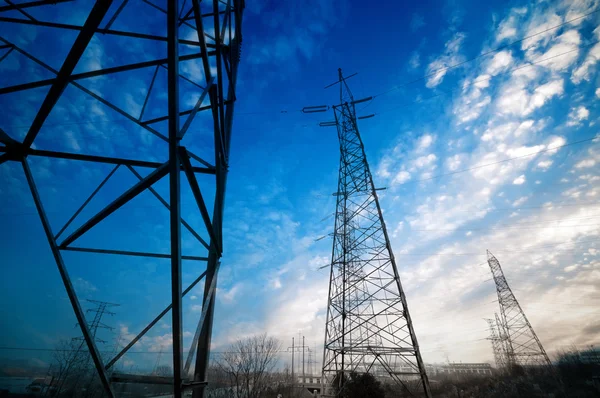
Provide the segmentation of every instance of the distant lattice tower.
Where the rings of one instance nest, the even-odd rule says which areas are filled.
[[[506,353],[506,365],[510,370],[515,366],[530,367],[552,365],[541,343],[513,293],[505,277],[499,262],[496,257],[487,250],[488,261],[496,287],[501,314],[501,320],[499,325],[499,329],[501,340],[503,340]]]
[[[496,313],[495,315],[495,319],[485,319],[488,323],[490,331],[490,337],[488,338],[491,342],[495,361],[497,369],[502,372],[506,370],[506,352],[504,344],[505,342],[501,336],[499,331],[501,324]]]
[[[341,150],[335,221],[323,363],[324,396],[343,388],[344,379],[350,372],[369,373],[395,381],[410,395],[424,393],[427,398],[431,396],[428,380],[388,236],[378,198],[357,125],[355,104],[365,100],[355,101],[343,75],[339,69],[340,103],[333,106],[335,122],[322,123],[323,126],[336,126]]]

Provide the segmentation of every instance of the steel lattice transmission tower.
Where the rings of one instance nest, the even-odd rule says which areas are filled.
[[[337,127],[341,151],[334,232],[324,350],[323,377],[327,389],[343,388],[344,376],[351,372],[367,373],[390,378],[412,394],[422,390],[427,397],[431,396],[427,377],[393,254],[361,137],[358,130],[355,104],[365,100],[355,101],[340,68],[339,73],[340,103],[333,106],[335,121],[323,124]]]
[[[487,339],[491,340],[494,357],[495,362],[498,370],[502,371],[506,371],[506,359],[505,340],[501,336],[500,331],[502,327],[497,314],[495,314],[495,319],[485,319],[488,323],[490,332],[490,337]]]
[[[488,261],[496,287],[501,314],[501,318],[499,326],[500,340],[504,342],[504,347],[506,354],[505,364],[510,371],[516,366],[529,367],[552,365],[543,347],[511,289],[505,277],[499,261],[487,250]]]
[[[2,69],[4,86],[0,87],[0,98],[3,112],[0,121],[0,167],[10,167],[21,174],[31,195],[56,265],[99,379],[107,397],[115,397],[114,383],[158,383],[171,385],[175,397],[180,398],[186,390],[192,390],[195,398],[203,396],[207,375],[218,270],[223,249],[222,221],[236,91],[237,74],[241,51],[244,0],[171,0],[163,2],[117,0],[76,1],[66,0],[38,0],[1,4],[0,9],[0,63],[13,62],[13,68]],[[70,277],[65,252],[91,253],[96,256],[116,255],[131,259],[167,259],[169,263],[169,303],[119,352],[107,362],[102,358]],[[103,247],[104,239],[92,238],[88,232],[116,212],[129,215],[141,209],[135,199],[141,196],[155,196],[157,205],[166,208],[164,252],[158,252],[157,244],[142,252],[128,241],[119,250]],[[35,161],[65,166],[52,177],[52,184],[68,181],[81,168],[106,176],[64,225],[56,225],[45,210],[50,201],[38,187],[41,179],[35,172]],[[168,313],[171,325],[173,346],[171,362],[173,377],[169,379],[112,372],[117,362]],[[203,280],[202,310],[194,338],[184,357],[182,298]],[[114,199],[90,215],[88,205],[115,174],[136,181],[131,185],[113,184]],[[192,210],[201,221],[196,229],[182,218],[181,194],[186,185],[193,196]],[[193,256],[182,253],[182,227],[186,229],[203,255]],[[65,132],[65,115],[85,119],[67,120],[81,132],[79,143],[70,141]],[[194,262],[194,280],[187,286],[182,286],[182,260]],[[157,182],[167,179],[165,193],[161,196]],[[121,231],[122,224],[102,236]],[[93,109],[110,117],[99,119]],[[18,129],[16,125],[25,125],[26,130]]]

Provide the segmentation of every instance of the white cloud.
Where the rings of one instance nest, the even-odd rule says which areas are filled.
[[[564,83],[562,79],[558,79],[549,82],[540,86],[535,89],[530,101],[529,106],[529,112],[533,111],[534,109],[542,107],[545,103],[547,101],[553,97],[556,96],[562,95],[564,91]]]
[[[565,145],[566,144],[566,140],[564,137],[560,136],[550,136],[549,138],[549,142],[546,147],[548,149],[557,149]],[[553,151],[551,151],[551,153],[556,153]]]
[[[275,278],[271,280],[271,287],[274,289],[280,289],[282,286],[281,279],[279,278]]]
[[[574,265],[568,266],[564,268],[565,273],[566,272],[570,272],[575,271],[578,267],[578,265],[576,264]]]
[[[600,88],[597,88],[595,92],[596,97],[600,98]]]
[[[600,43],[592,47],[586,56],[583,62],[572,72],[571,79],[573,83],[578,84],[584,81],[590,81],[594,68],[596,64],[600,59]],[[598,32],[600,30],[596,29]]]
[[[500,91],[500,95],[496,102],[496,106],[500,112],[507,115],[526,116],[542,106],[553,97],[562,95],[564,91],[564,83],[563,79],[556,79],[535,88],[530,96],[530,84],[536,75],[517,74],[513,73],[512,78],[504,84]]]
[[[415,159],[413,163],[415,167],[420,168],[425,168],[425,167],[433,165],[437,159],[436,155],[434,154],[428,154],[428,155],[417,157],[419,158]]]
[[[512,205],[513,207],[517,207],[520,206],[526,202],[529,198],[528,196],[524,196],[514,201]]]
[[[527,53],[528,60],[537,61],[543,60],[542,66],[553,71],[563,71],[568,68],[577,60],[579,53],[579,48],[581,41],[579,33],[575,30],[569,30],[564,33],[554,40],[553,41],[554,45],[548,49],[545,53],[539,54],[532,51]]]
[[[220,299],[224,301],[224,302],[231,303],[233,302],[237,294],[239,293],[242,286],[242,283],[237,283],[228,290],[222,290],[224,291],[216,296],[220,298]]]
[[[451,171],[455,171],[459,169],[461,165],[464,161],[466,157],[466,155],[462,154],[456,154],[446,159],[446,168]]]
[[[420,56],[418,52],[413,52],[409,60],[409,65],[411,69],[417,69],[420,65]]]
[[[573,126],[580,125],[582,121],[588,119],[590,113],[588,109],[583,106],[579,106],[571,109],[571,110],[568,117],[567,126]]]
[[[577,168],[588,168],[593,167],[597,164],[596,163],[595,159],[589,158],[587,159],[585,159],[579,162],[574,166]]]
[[[510,16],[510,17],[506,19],[500,23],[498,28],[498,32],[496,36],[496,42],[500,42],[506,39],[510,39],[514,38],[517,34],[517,21],[514,16]]]
[[[523,41],[521,47],[522,50],[534,50],[539,46],[547,43],[556,32],[552,28],[562,23],[563,18],[556,14],[554,10],[550,10],[550,12],[540,11],[535,12],[527,25],[527,29],[523,35],[523,36],[528,38]]]
[[[543,170],[546,170],[554,163],[550,160],[546,160],[538,162],[537,167]]]
[[[97,291],[98,291],[97,287],[90,282],[80,277],[79,277],[75,279],[73,283],[76,290],[78,290],[80,294],[84,294],[85,295],[93,293]]]
[[[496,53],[490,61],[487,68],[486,73],[493,76],[508,69],[514,62],[511,52],[505,50],[500,52]]]
[[[440,84],[448,71],[448,67],[454,66],[465,59],[459,53],[461,45],[465,38],[465,34],[458,32],[445,44],[445,53],[433,61],[428,65],[427,72],[428,77],[425,85],[429,88],[433,88]]]
[[[423,134],[419,139],[417,143],[417,151],[422,151],[430,147],[433,142],[434,142],[436,137],[434,135],[428,134]]]
[[[397,173],[393,180],[393,184],[402,184],[411,179],[411,174],[404,170]]]
[[[514,185],[521,185],[525,183],[526,179],[524,175],[520,175],[520,176],[514,179],[513,182]]]
[[[195,295],[193,295],[189,298],[192,300],[197,300],[198,297]]]

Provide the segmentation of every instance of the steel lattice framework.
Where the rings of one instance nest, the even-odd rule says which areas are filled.
[[[323,377],[328,386],[340,383],[333,388],[343,388],[344,376],[351,372],[370,373],[389,378],[403,386],[404,391],[412,394],[423,391],[427,397],[431,396],[427,377],[385,225],[377,194],[357,126],[355,104],[363,100],[355,101],[345,79],[339,69],[340,104],[333,106],[337,129],[341,150],[334,233],[324,350]]]
[[[497,314],[495,314],[495,319],[485,319],[488,323],[490,334],[489,340],[491,340],[494,357],[495,362],[498,370],[502,371],[506,371],[506,353],[504,343],[505,340],[501,336],[499,332],[501,329],[501,324]]]
[[[79,24],[67,7],[53,20],[42,20],[37,11],[79,3],[66,0],[40,0],[15,4],[9,1],[0,7],[0,23],[13,27],[56,29],[59,37],[76,32],[76,37],[57,70],[35,52],[44,53],[41,45],[32,51],[22,47],[20,39],[10,41],[0,36],[0,63],[15,57],[33,64],[51,77],[43,80],[33,73],[29,81],[0,88],[0,96],[43,88],[47,90],[24,136],[0,129],[0,163],[16,162],[21,165],[60,275],[106,396],[114,397],[113,383],[133,382],[171,384],[175,397],[182,397],[184,390],[193,389],[194,398],[203,396],[207,372],[218,269],[223,246],[222,218],[234,107],[237,72],[241,48],[241,26],[244,0],[177,1],[170,0],[158,5],[148,0],[123,1],[102,0],[83,2],[88,12]],[[159,314],[116,356],[105,362],[101,356],[74,289],[63,255],[65,251],[170,259],[171,303]],[[158,138],[159,150],[142,159],[123,156],[112,157],[86,152],[86,148],[70,152],[44,148],[38,142],[46,121],[67,89],[77,93],[83,101],[93,101],[111,110],[130,126]],[[76,247],[71,245],[102,221],[143,192],[152,194],[169,211],[170,253],[154,253],[129,250],[108,250],[95,247]],[[81,164],[111,164],[113,169],[57,234],[48,218],[30,166],[31,157],[75,161]],[[168,378],[110,373],[113,366],[123,355],[170,311],[173,340],[173,377]],[[110,99],[109,93],[128,96],[127,85],[117,84],[102,93],[87,84],[97,77],[108,83],[120,73],[144,71],[153,76],[146,89],[146,97],[140,114],[132,114],[131,110]],[[120,167],[133,174],[140,181],[131,187],[125,187],[115,200],[60,239],[62,235],[102,187]],[[92,39],[101,39],[129,39],[119,50],[121,65],[74,73]],[[182,297],[198,284],[204,279],[204,295],[195,337],[184,365],[182,338]],[[180,215],[181,180],[187,181],[206,229],[197,232]],[[123,12],[134,10],[136,17],[152,12],[161,21],[155,29],[167,34],[149,34],[146,21],[137,19],[141,31],[113,29]],[[206,249],[206,256],[182,256],[181,225],[195,237],[197,245]],[[206,264],[205,270],[188,286],[182,287],[182,259]],[[195,143],[200,138],[214,157],[214,161],[204,159],[182,144],[185,135],[186,142]],[[150,106],[149,100],[158,83],[160,75],[164,75],[165,106]],[[180,86],[184,83],[194,91],[193,106],[182,106]],[[201,63],[194,77],[180,74],[180,64],[195,60]],[[193,122],[206,113],[210,134],[200,137]],[[168,176],[169,197],[165,200],[152,185]],[[160,57],[148,59],[147,44],[163,49]],[[198,174],[211,177],[202,196]],[[180,38],[180,31],[185,28],[194,33]],[[211,216],[207,203],[215,204]],[[207,191],[214,192],[214,198],[205,196]],[[145,177],[139,170],[151,170]]]
[[[516,366],[529,367],[538,367],[552,365],[543,347],[511,289],[505,277],[500,264],[496,257],[487,250],[488,263],[491,270],[496,287],[501,314],[501,320],[498,325],[499,327],[499,337],[503,344],[506,355],[505,364],[508,369],[512,369]]]

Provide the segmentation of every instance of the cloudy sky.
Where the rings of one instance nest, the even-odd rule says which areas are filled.
[[[375,97],[357,109],[361,115],[376,115],[359,123],[376,186],[388,188],[379,197],[425,362],[493,361],[486,320],[499,310],[485,249],[495,254],[539,338],[550,355],[566,347],[599,344],[600,323],[600,172],[599,106],[600,14],[598,1],[481,2],[454,0],[405,5],[390,1],[373,6],[357,1],[335,4],[313,0],[303,2],[247,1],[225,217],[225,249],[219,281],[212,349],[222,351],[235,339],[264,331],[281,339],[283,350],[300,331],[321,361],[328,283],[327,265],[330,260],[339,151],[335,130],[317,127],[333,115],[301,113],[302,107],[334,103],[337,91],[322,88],[336,79],[338,66],[357,76],[348,81],[356,98]],[[0,292],[2,326],[0,339],[6,347],[52,348],[59,340],[77,335],[77,327],[19,166],[7,162],[0,166],[1,243],[3,282]],[[103,331],[109,352],[118,333],[125,343],[169,303],[169,261],[65,253],[65,258],[79,297],[121,303],[105,322],[116,327],[113,335]],[[121,122],[120,117],[69,87],[35,143],[41,148],[165,159],[166,149],[157,140]],[[167,252],[168,216],[151,194],[138,198],[81,239],[82,247],[94,243],[106,248]],[[34,159],[30,160],[54,229],[58,230],[111,169]],[[58,36],[49,28],[19,30],[0,22],[0,37],[20,43],[57,69],[74,36]],[[0,96],[0,128],[16,138],[22,138],[45,90]],[[127,96],[106,90],[102,93],[133,113],[140,111],[153,68],[110,80],[81,83],[99,92],[110,85],[127,84]],[[123,366],[153,367],[158,352],[170,350],[170,325],[163,321],[122,362]],[[122,59],[126,43],[98,35],[76,69],[82,71],[115,65]],[[52,75],[14,53],[0,63],[0,84],[4,86]],[[113,28],[130,28],[142,16],[148,19],[147,31],[161,32],[162,15],[142,2],[132,1]],[[82,216],[84,220],[137,180],[120,169]],[[201,287],[185,300],[185,341],[188,345],[200,310]],[[200,123],[189,146],[201,153],[209,151],[206,126]],[[183,214],[193,225],[202,225],[188,191],[183,192]],[[2,350],[0,358],[15,357],[49,361],[48,353]],[[184,262],[184,284],[203,270],[200,264]],[[203,255],[191,237],[184,234],[184,254]],[[157,117],[166,97],[160,90],[148,103]],[[150,60],[166,49],[139,47]],[[192,78],[199,65],[189,61],[181,69]],[[30,13],[40,18],[59,20],[55,11]],[[167,193],[164,180],[156,188]],[[281,353],[282,364],[290,355]]]

